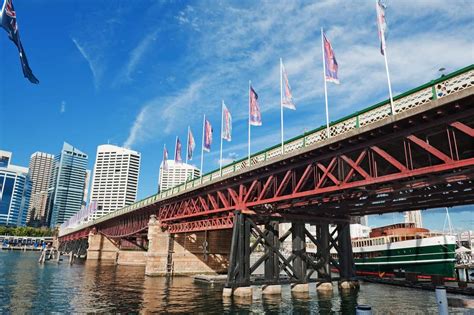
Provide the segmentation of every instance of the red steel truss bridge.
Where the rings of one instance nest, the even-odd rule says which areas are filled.
[[[385,101],[332,123],[329,138],[326,128],[322,127],[287,141],[283,149],[278,145],[252,155],[250,166],[245,158],[202,177],[149,197],[108,215],[82,225],[60,231],[60,241],[84,239],[92,229],[112,239],[125,239],[146,233],[150,215],[154,214],[170,233],[180,233],[233,228],[235,210],[252,216],[257,224],[261,218],[309,222],[317,220],[337,220],[352,215],[378,214],[390,212],[474,204],[474,64],[395,97],[393,115],[389,102]]]

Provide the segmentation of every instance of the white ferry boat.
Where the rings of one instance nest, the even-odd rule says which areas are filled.
[[[447,235],[439,233],[433,233],[426,229],[422,228],[418,228],[412,223],[401,223],[372,229],[369,238],[352,239],[354,260],[357,273],[363,275],[377,275],[381,276],[399,273],[414,272],[427,276],[438,275],[450,278],[455,276],[455,267],[456,259],[455,255],[456,245],[456,239],[454,235]]]

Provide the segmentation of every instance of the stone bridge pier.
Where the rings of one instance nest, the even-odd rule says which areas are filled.
[[[148,276],[161,276],[170,274],[177,275],[204,274],[210,274],[223,273],[227,272],[232,233],[231,229],[223,230],[205,231],[175,234],[171,234],[164,230],[154,215],[152,215],[148,225],[148,250],[146,254],[146,263],[145,274]]]

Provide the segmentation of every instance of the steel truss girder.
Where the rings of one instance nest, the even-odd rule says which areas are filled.
[[[472,127],[474,120],[473,95],[434,110],[426,111],[395,122],[383,125],[364,133],[355,132],[352,136],[341,139],[334,145],[315,148],[294,156],[289,155],[285,160],[275,162],[199,189],[139,209],[123,217],[145,214],[147,220],[142,220],[142,225],[127,225],[125,220],[120,217],[99,224],[96,228],[105,232],[111,237],[122,237],[140,232],[147,222],[150,214],[156,214],[161,222],[179,233],[201,229],[212,220],[212,229],[229,228],[227,217],[235,210],[269,216],[289,213],[311,215],[311,208],[317,206],[334,216],[351,214],[378,213],[374,207],[335,209],[334,204],[353,205],[368,198],[379,198],[379,192],[410,188],[415,190],[430,186],[450,183],[459,175],[459,180],[468,190],[473,188],[474,151],[472,147],[474,132]],[[463,204],[470,201],[471,196],[457,192],[457,196],[467,196],[460,200],[444,201],[445,206]],[[410,193],[416,202],[417,207],[421,206],[422,194]],[[383,207],[380,212],[400,211],[399,206]],[[450,186],[446,186],[446,191],[455,195]],[[119,230],[112,225],[124,225]],[[434,131],[439,133],[431,138]],[[427,208],[435,206],[427,203]],[[441,139],[439,134],[445,134]]]
[[[303,164],[288,165],[286,169],[276,170],[251,180],[213,191],[208,191],[204,194],[180,200],[162,207],[158,218],[170,225],[182,221],[194,220],[200,217],[211,217],[225,214],[236,209],[244,211],[250,210],[269,214],[276,209],[290,209],[297,212],[298,205],[322,205],[329,210],[332,204],[339,204],[351,199],[354,205],[361,197],[373,196],[375,192],[403,185],[417,190],[427,183],[432,185],[450,183],[450,178],[461,174],[460,179],[469,189],[473,188],[474,173],[465,170],[471,170],[474,163],[474,153],[471,148],[469,155],[461,157],[449,152],[469,151],[471,143],[466,141],[461,142],[449,136],[449,132],[462,133],[472,139],[472,129],[459,120],[452,121],[440,119],[434,124],[425,123],[426,129],[418,126],[411,131],[406,129],[401,136],[388,135],[388,139],[380,138],[341,152],[334,152],[332,156],[315,157]],[[431,141],[424,135],[432,129],[432,124],[451,138],[436,142]],[[364,214],[364,209],[353,208],[341,210],[345,215],[351,211],[358,214]],[[393,151],[387,141],[393,146],[406,149],[405,156]],[[190,211],[184,206],[194,199],[196,206]],[[400,211],[399,207],[391,209],[384,207],[381,212]],[[407,197],[421,198],[422,194],[408,194]],[[442,147],[449,142],[449,151],[444,153]],[[431,161],[430,165],[423,164],[428,157]],[[465,203],[472,199],[467,193]],[[173,208],[173,212],[166,211],[167,207]],[[450,187],[445,187],[445,192],[450,192]],[[419,207],[422,203],[416,202],[414,206]]]

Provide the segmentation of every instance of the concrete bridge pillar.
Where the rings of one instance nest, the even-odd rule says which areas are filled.
[[[203,231],[187,233],[171,234],[163,230],[159,222],[153,214],[149,220],[148,231],[148,241],[149,239],[148,251],[146,255],[146,265],[145,274],[149,276],[161,276],[169,274],[178,275],[203,274],[213,274],[226,272],[228,267],[228,257],[230,252],[231,234],[231,230],[225,230]]]
[[[87,260],[109,260],[116,261],[119,250],[117,246],[109,239],[102,234],[91,231],[88,237],[88,242],[89,246],[87,250]]]

